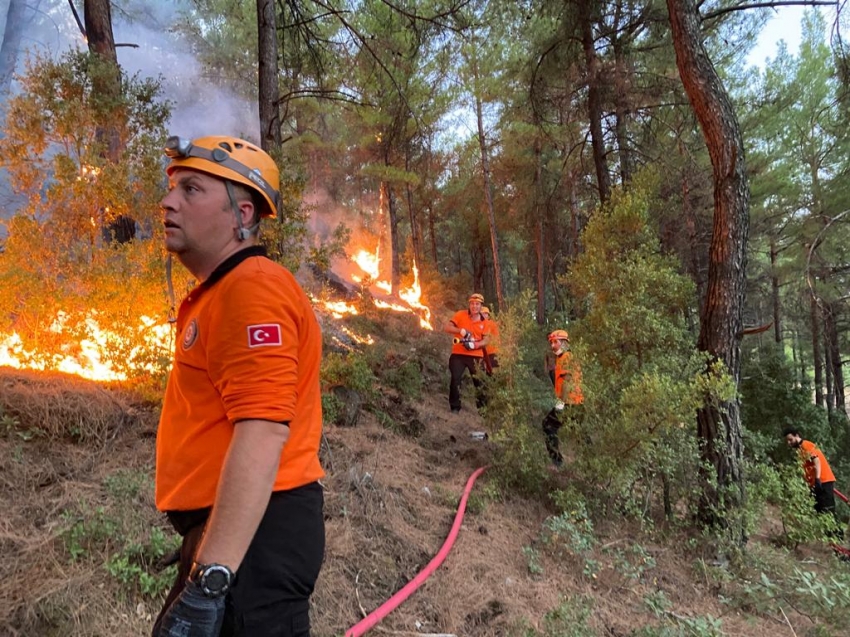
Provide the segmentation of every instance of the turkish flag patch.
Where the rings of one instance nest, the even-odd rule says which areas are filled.
[[[281,329],[279,324],[262,324],[248,326],[248,345],[250,348],[266,346],[278,346],[282,345]]]

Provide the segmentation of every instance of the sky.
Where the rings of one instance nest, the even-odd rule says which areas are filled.
[[[747,57],[748,65],[753,66],[763,66],[767,58],[775,58],[778,42],[783,39],[787,45],[789,53],[796,54],[801,40],[802,30],[802,23],[805,7],[795,6],[787,6],[776,8],[776,15],[769,21],[760,34],[756,45]]]

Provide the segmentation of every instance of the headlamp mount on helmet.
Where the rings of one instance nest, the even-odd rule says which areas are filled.
[[[222,148],[209,149],[194,145],[191,140],[177,136],[170,136],[166,142],[164,152],[166,156],[173,160],[186,159],[192,157],[212,162],[229,169],[249,180],[267,197],[274,207],[274,211],[278,209],[279,201],[279,193],[263,177],[257,170],[253,170],[241,162],[235,159]]]

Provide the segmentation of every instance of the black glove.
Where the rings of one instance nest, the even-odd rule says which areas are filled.
[[[153,637],[219,637],[225,613],[225,595],[214,598],[207,597],[196,583],[187,580],[185,587],[163,616],[158,634]]]
[[[820,490],[822,486],[822,483],[820,479],[819,478],[815,478],[815,488],[816,490]]]

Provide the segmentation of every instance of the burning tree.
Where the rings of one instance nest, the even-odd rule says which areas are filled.
[[[0,333],[15,333],[21,351],[50,369],[58,355],[71,354],[88,337],[103,340],[103,349],[118,378],[130,376],[133,369],[162,370],[168,357],[151,345],[152,335],[143,317],[157,317],[162,324],[168,308],[162,283],[163,263],[157,208],[163,185],[161,154],[169,105],[159,99],[159,82],[121,75],[121,95],[105,95],[97,90],[100,76],[115,70],[90,53],[72,52],[57,61],[39,57],[30,62],[22,79],[22,92],[8,102],[0,164],[8,170],[11,185],[23,203],[8,223],[8,237],[0,262],[0,285],[5,290],[0,301]],[[123,244],[112,241],[103,229],[118,218],[135,218],[135,240]],[[102,144],[109,143],[97,132],[108,122],[126,150],[116,159],[108,159]]]

